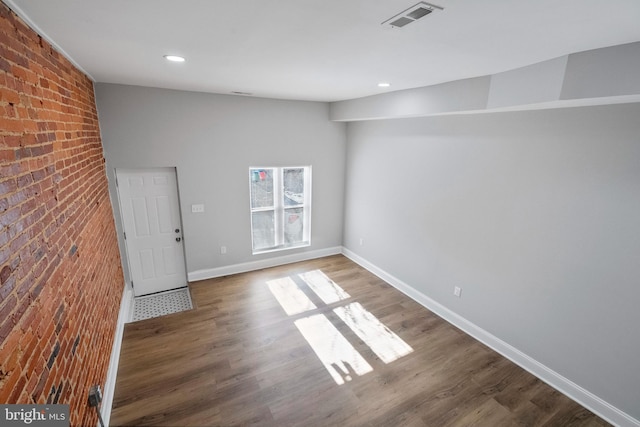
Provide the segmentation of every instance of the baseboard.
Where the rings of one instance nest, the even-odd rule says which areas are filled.
[[[231,265],[217,268],[198,270],[188,273],[188,280],[191,282],[251,271],[302,261],[338,254],[342,253],[342,246],[334,247],[304,252],[250,262]]]
[[[634,418],[539,362],[442,305],[417,290],[399,279],[376,266],[347,248],[343,248],[342,252],[345,256],[385,281],[403,293],[442,318],[518,365],[546,383],[612,424],[623,427],[640,427],[640,421]]]
[[[110,417],[114,394],[121,347],[125,323],[130,320],[133,297],[133,289],[125,284],[124,288],[118,318],[107,376],[104,386],[103,395],[103,399],[101,405],[101,414],[106,427],[109,425]]]

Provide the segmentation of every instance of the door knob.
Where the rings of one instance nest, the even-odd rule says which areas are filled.
[[[175,240],[178,242],[182,241],[181,240],[180,236],[179,238],[178,236]]]
[[[180,231],[180,229],[176,228],[175,231],[175,233],[179,233]]]

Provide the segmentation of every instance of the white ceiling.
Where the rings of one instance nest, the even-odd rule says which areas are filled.
[[[351,99],[389,91],[423,86],[500,72],[580,51],[640,41],[640,0],[538,0],[534,2],[518,0],[432,0],[443,9],[399,30],[381,25],[383,21],[415,4],[418,0],[58,0],[4,0],[44,36],[51,41],[96,81],[227,94],[234,91],[249,92],[261,97],[323,101]],[[166,54],[182,55],[188,59],[184,64],[168,63],[162,56]],[[393,85],[386,89],[376,87],[382,80]]]

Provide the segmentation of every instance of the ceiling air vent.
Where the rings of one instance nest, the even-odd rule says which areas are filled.
[[[443,10],[443,8],[439,6],[424,2],[420,2],[415,5],[396,15],[383,22],[382,25],[388,25],[394,28],[401,28],[422,18],[438,10]]]

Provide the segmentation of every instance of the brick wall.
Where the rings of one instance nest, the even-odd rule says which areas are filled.
[[[110,356],[124,282],[109,197],[92,82],[20,20],[6,5],[0,3],[0,374],[0,403],[70,403],[72,425],[94,426],[97,422],[95,411],[87,406],[87,393],[92,384],[104,384]]]

